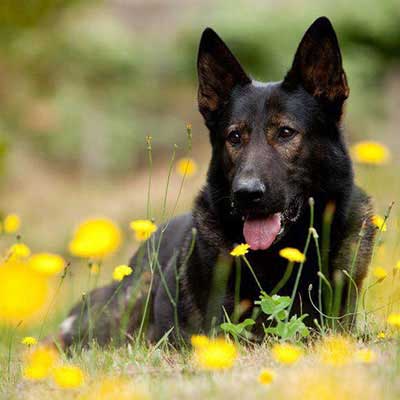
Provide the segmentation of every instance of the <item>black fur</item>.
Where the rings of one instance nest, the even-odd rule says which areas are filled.
[[[122,287],[112,300],[117,284],[96,290],[89,298],[94,318],[92,337],[102,344],[137,333],[149,283],[139,276],[152,263],[154,274],[145,334],[149,340],[156,341],[174,327],[171,337],[179,335],[186,338],[192,333],[207,332],[212,324],[222,322],[222,304],[229,315],[233,313],[236,262],[228,254],[236,244],[245,242],[243,234],[243,218],[264,218],[280,212],[283,230],[267,250],[250,251],[247,256],[265,292],[271,291],[284,273],[286,261],[279,256],[279,250],[289,246],[303,250],[308,232],[310,216],[309,197],[314,199],[314,226],[323,242],[323,220],[327,206],[334,211],[328,252],[322,256],[329,259],[329,278],[332,279],[335,270],[349,268],[353,248],[364,220],[364,233],[356,266],[356,282],[361,285],[369,263],[374,230],[371,220],[372,209],[368,197],[354,184],[352,167],[340,126],[344,102],[349,93],[336,35],[328,19],[322,17],[315,21],[304,36],[296,53],[292,67],[282,82],[262,83],[252,81],[217,34],[208,28],[203,32],[198,53],[199,108],[209,129],[212,155],[205,186],[197,197],[192,212],[174,219],[156,233],[132,259],[131,264],[135,272],[134,276],[125,279]],[[312,297],[317,299],[318,267],[315,247],[312,243],[309,250],[292,313],[310,313],[306,322],[311,323],[318,314],[309,302],[308,289],[312,283]],[[76,306],[62,332],[61,339],[66,345],[89,339],[86,302]],[[240,299],[253,302],[259,298],[259,290],[248,269],[242,266],[241,273]],[[157,266],[149,251],[160,239],[161,243]],[[294,281],[294,274],[279,294],[290,295]],[[215,276],[222,268],[228,268],[226,288],[223,277],[217,282]],[[128,323],[124,325],[121,321],[127,309]],[[215,284],[219,285],[220,293],[215,297]],[[241,317],[251,315],[251,306]],[[170,294],[176,302],[176,310],[170,299]],[[164,283],[161,278],[159,268],[163,271]],[[78,336],[78,324],[82,330]]]

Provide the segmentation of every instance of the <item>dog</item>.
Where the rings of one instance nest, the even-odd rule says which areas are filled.
[[[242,304],[247,304],[240,318],[250,315],[261,292],[250,270],[242,264],[239,290],[236,278],[240,263],[229,254],[236,244],[246,243],[251,247],[246,257],[264,291],[270,293],[284,273],[288,262],[278,254],[285,246],[303,250],[309,232],[311,211],[313,215],[313,232],[318,234],[320,243],[328,243],[328,247],[320,246],[322,257],[327,266],[326,278],[334,284],[337,271],[350,270],[355,248],[359,247],[351,275],[359,289],[368,269],[376,229],[373,224],[371,199],[354,183],[352,166],[341,128],[344,103],[350,94],[336,34],[329,20],[323,16],[316,20],[305,33],[298,47],[291,68],[281,82],[262,83],[252,80],[220,37],[209,27],[203,32],[198,50],[198,108],[209,131],[212,154],[205,185],[198,195],[191,212],[174,218],[161,227],[139,250],[130,263],[134,273],[119,283],[96,289],[74,308],[61,326],[59,341],[65,346],[95,340],[101,345],[141,335],[153,343],[168,335],[187,339],[194,333],[207,332],[223,321],[223,310],[231,316],[235,308],[235,292]],[[310,244],[291,314],[309,313],[308,324],[318,317],[319,312],[309,299],[316,296],[319,280],[318,254],[315,245]],[[227,273],[223,290],[216,296],[214,292],[215,272],[225,266]],[[295,280],[294,273],[278,294],[291,296]],[[330,220],[329,229],[323,229],[326,220]],[[148,250],[159,245],[159,252]]]

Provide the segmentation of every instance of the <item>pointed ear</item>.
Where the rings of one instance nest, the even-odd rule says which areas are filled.
[[[216,120],[219,113],[229,100],[232,90],[237,86],[244,86],[252,81],[246,74],[240,64],[225,44],[215,32],[211,28],[206,28],[203,33],[200,41],[197,64],[199,85],[198,92],[198,103],[199,109],[205,120],[208,126],[212,125]]]
[[[320,17],[312,24],[303,37],[295,55],[292,67],[286,76],[283,84],[290,87],[295,87],[300,84],[313,96],[323,103],[334,116],[337,120],[340,118],[344,101],[345,101],[349,94],[349,90],[345,73],[342,66],[342,59],[337,38],[334,30],[329,20],[325,17]]]

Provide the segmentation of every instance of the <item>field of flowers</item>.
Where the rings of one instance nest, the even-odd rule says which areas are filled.
[[[193,154],[177,159],[175,151],[170,161],[163,199],[157,203],[152,197],[152,178],[151,139],[148,138],[149,161],[148,188],[143,191],[143,218],[126,221],[124,226],[107,217],[84,219],[75,229],[71,226],[70,238],[62,255],[47,252],[46,247],[34,252],[24,238],[24,221],[14,209],[4,216],[1,225],[2,255],[0,273],[0,398],[15,399],[196,399],[263,399],[267,398],[316,400],[343,399],[399,399],[400,393],[400,210],[393,202],[400,197],[400,169],[393,160],[390,149],[378,142],[360,142],[352,147],[358,183],[374,197],[376,210],[374,221],[377,231],[371,268],[359,298],[355,329],[348,332],[340,331],[325,318],[312,329],[307,329],[300,319],[288,321],[286,311],[292,299],[279,296],[279,287],[274,296],[263,295],[260,300],[261,306],[276,308],[280,311],[272,314],[282,331],[272,331],[260,345],[249,342],[252,320],[237,325],[228,318],[218,331],[208,337],[200,335],[191,337],[191,344],[178,349],[172,346],[166,337],[155,344],[147,344],[140,337],[131,339],[123,346],[98,347],[95,343],[88,349],[75,348],[66,353],[60,348],[43,344],[43,339],[57,332],[57,326],[77,299],[85,299],[88,291],[104,282],[112,281],[121,282],[133,272],[121,250],[127,241],[130,252],[138,244],[149,238],[163,220],[175,214],[178,202],[185,191],[190,191],[190,180],[195,179],[199,167]],[[285,248],[280,255],[288,260],[287,270],[291,272],[294,265],[302,266],[307,255],[304,249]],[[244,243],[231,250],[231,255],[251,268],[246,258],[249,246]],[[175,193],[171,193],[170,182],[171,176],[180,177]]]

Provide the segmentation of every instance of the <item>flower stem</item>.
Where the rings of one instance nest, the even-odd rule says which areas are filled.
[[[280,281],[277,284],[271,292],[270,296],[277,294],[285,285],[291,276],[293,271],[294,262],[290,261],[287,266],[284,274]]]
[[[308,254],[307,253],[311,238],[313,225],[314,223],[314,199],[310,197],[309,201],[310,209],[310,220],[309,229],[306,241],[303,252],[304,255]],[[289,320],[289,316],[292,308],[299,284],[300,279],[305,261],[305,260],[300,263],[298,271],[293,289],[291,297],[291,302],[289,306],[287,315],[286,319],[286,323]]]
[[[253,269],[250,264],[245,255],[242,255],[242,257],[245,263],[249,269],[257,285],[261,292],[263,292],[263,289]]]

